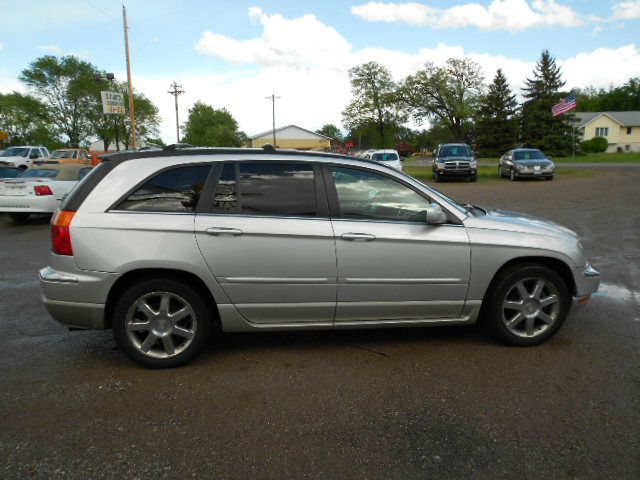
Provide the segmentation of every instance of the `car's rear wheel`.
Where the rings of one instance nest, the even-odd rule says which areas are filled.
[[[28,213],[9,213],[8,216],[16,223],[22,224],[27,222],[29,218],[30,214]]]
[[[554,335],[564,323],[570,307],[571,299],[567,286],[558,274],[546,266],[533,264],[528,264],[515,267],[499,274],[489,298],[488,324],[501,340],[509,345],[528,346],[540,344]]]
[[[127,290],[117,302],[112,319],[112,325],[116,342],[125,354],[137,363],[150,368],[169,368],[181,366],[193,360],[203,348],[210,336],[212,328],[210,311],[198,292],[184,283],[163,278],[154,278],[139,282]]]

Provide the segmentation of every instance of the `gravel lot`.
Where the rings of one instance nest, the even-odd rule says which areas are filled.
[[[109,332],[70,332],[50,319],[40,302],[36,273],[46,262],[49,245],[48,218],[15,227],[6,216],[0,216],[0,420],[0,478],[78,478],[465,478],[640,478],[640,169],[619,169],[584,178],[558,178],[552,182],[439,183],[438,188],[462,201],[538,214],[563,224],[582,234],[586,250],[603,274],[603,288],[587,307],[573,314],[556,337],[540,347],[524,349],[504,347],[475,327],[232,335],[221,336],[194,364],[177,370],[151,371],[136,367],[117,350]]]

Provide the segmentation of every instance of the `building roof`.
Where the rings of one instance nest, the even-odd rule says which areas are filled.
[[[606,115],[624,127],[629,127],[640,126],[640,111],[608,111],[604,112],[574,112],[576,120],[577,126],[581,127],[589,123],[602,115]]]
[[[303,128],[292,124],[282,127],[274,129],[276,133],[283,130],[290,128],[295,128],[303,131],[313,135],[319,137],[327,139],[332,140],[332,138]],[[248,137],[251,140],[271,135],[273,135],[273,129],[267,131]]]

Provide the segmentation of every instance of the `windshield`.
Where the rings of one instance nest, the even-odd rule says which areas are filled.
[[[527,160],[546,159],[546,156],[539,150],[524,150],[520,151],[514,151],[514,160],[518,161],[519,160]]]
[[[398,161],[399,157],[397,153],[393,152],[388,152],[390,153],[375,153],[371,156],[373,160],[385,162],[386,161]]]
[[[51,156],[51,158],[57,159],[55,158],[72,158],[73,156],[74,150],[55,150]]]
[[[0,167],[0,178],[16,178],[22,175],[23,174],[24,170],[17,168],[12,168]]]
[[[14,156],[27,157],[28,154],[30,149],[28,148],[15,147],[11,147],[2,153],[0,156],[5,157],[10,157]]]
[[[465,145],[451,145],[447,146],[443,146],[440,150],[439,157],[470,157],[471,155],[470,149]]]
[[[47,169],[30,169],[25,171],[22,177],[41,178],[55,178],[59,174],[59,170]]]

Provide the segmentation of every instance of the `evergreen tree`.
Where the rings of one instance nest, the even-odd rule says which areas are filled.
[[[517,122],[516,113],[518,105],[515,96],[511,91],[502,70],[498,69],[486,95],[482,96],[476,123],[476,150],[483,156],[499,156],[513,147],[517,139]]]
[[[544,50],[534,70],[534,75],[532,79],[527,78],[523,90],[525,101],[522,107],[522,122],[521,139],[525,146],[540,149],[551,155],[568,156],[572,151],[572,131],[573,114],[566,114],[553,118],[551,111],[553,106],[568,94],[559,90],[566,84],[561,77],[561,72],[554,59],[547,50]]]

